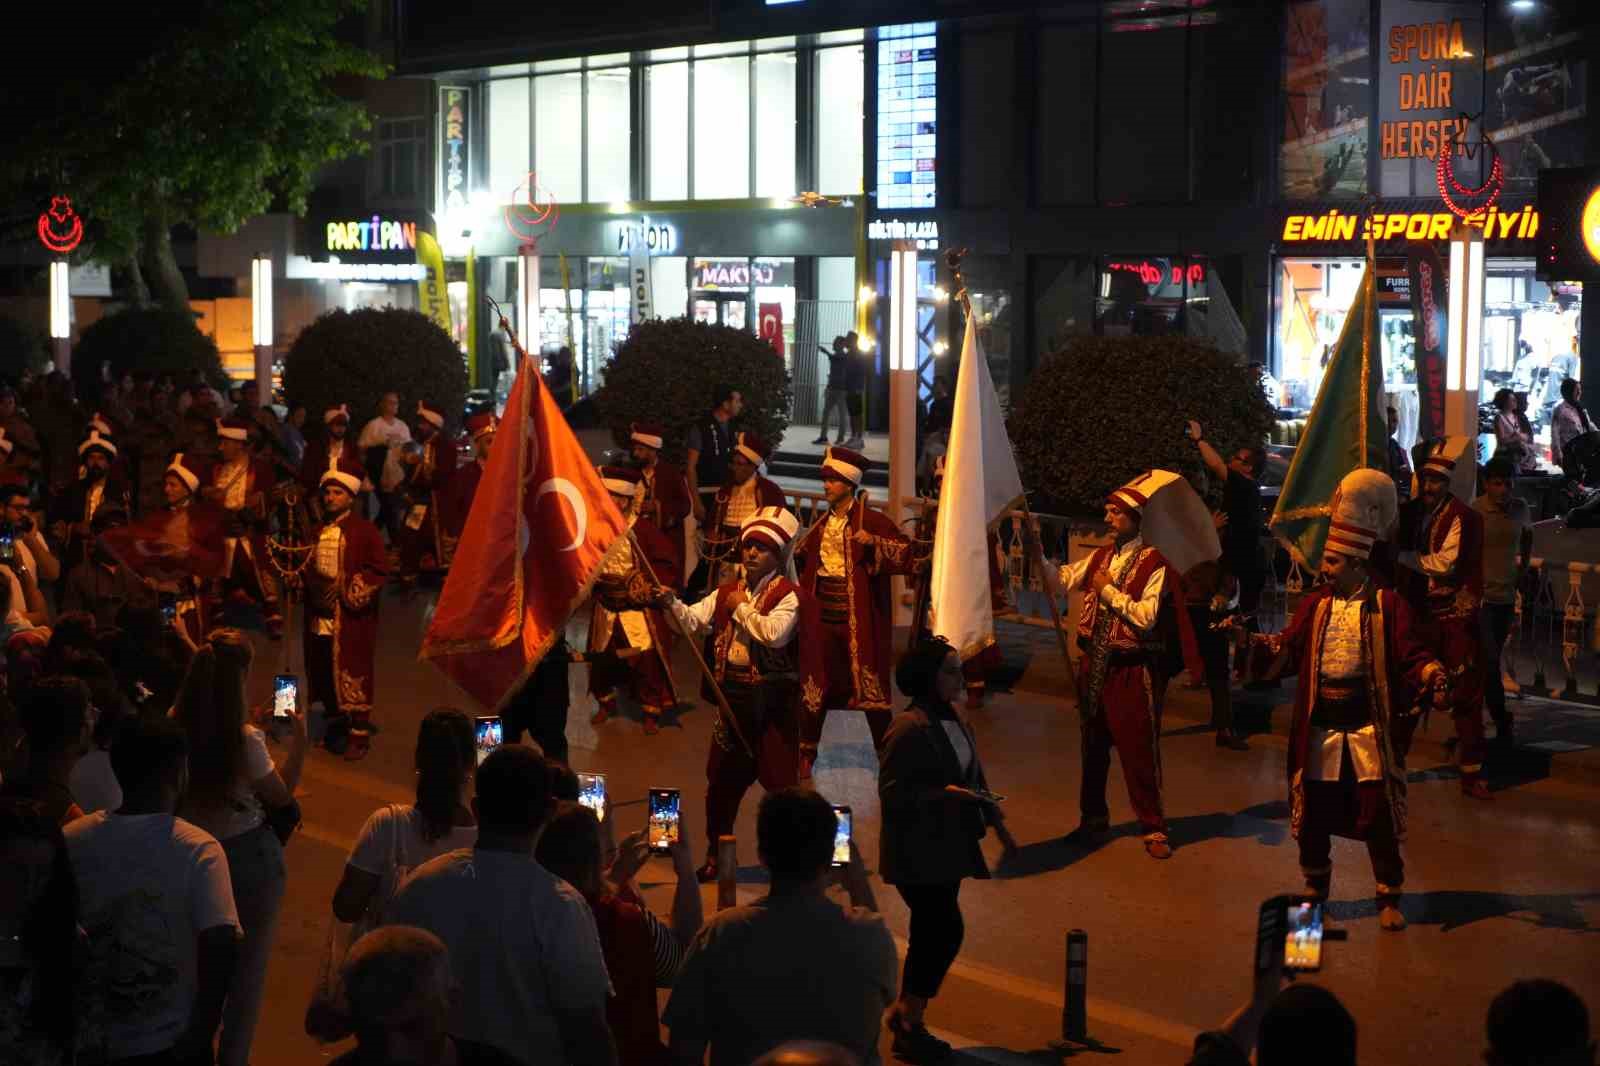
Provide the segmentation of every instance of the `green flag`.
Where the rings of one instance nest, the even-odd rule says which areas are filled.
[[[1319,567],[1329,523],[1331,499],[1343,476],[1361,467],[1386,470],[1388,437],[1383,370],[1377,314],[1374,261],[1369,257],[1355,298],[1325,371],[1315,403],[1297,447],[1270,524],[1271,531],[1299,563],[1312,569]]]

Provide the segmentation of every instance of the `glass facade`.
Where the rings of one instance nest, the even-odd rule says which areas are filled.
[[[936,92],[937,36],[935,23],[916,23],[898,26],[885,26],[878,29],[877,75],[877,172],[875,185],[879,209],[936,207],[937,141],[937,109]]]

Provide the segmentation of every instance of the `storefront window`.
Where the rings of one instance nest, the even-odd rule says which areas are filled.
[[[648,161],[647,197],[657,201],[686,199],[688,195],[689,96],[689,65],[686,61],[653,65],[645,69],[648,123],[646,134]]]
[[[1101,336],[1156,335],[1186,334],[1191,327],[1186,312],[1188,303],[1205,299],[1208,281],[1206,261],[1180,256],[1129,255],[1109,256],[1101,260],[1095,306],[1095,332]]]
[[[816,129],[816,150],[818,191],[831,195],[858,195],[862,192],[863,152],[864,52],[860,45],[820,49],[816,54],[816,81],[817,105],[814,110]]]
[[[659,316],[663,318],[681,317],[687,313],[687,300],[688,292],[687,277],[688,261],[686,257],[664,256],[651,259],[653,290],[653,297]]]
[[[1094,259],[1087,257],[1040,257],[1034,261],[1032,272],[1036,343],[1041,355],[1059,351],[1071,338],[1093,334],[1098,273]]]
[[[628,284],[628,259],[613,257],[592,257],[587,260],[587,286],[585,296],[584,347],[595,369],[594,388],[603,384],[603,368],[627,334],[631,321],[631,294]]]
[[[490,81],[487,90],[489,133],[488,187],[496,197],[508,202],[519,185],[523,184],[530,168],[530,80],[525,78]]]
[[[1491,4],[1486,53],[1485,127],[1500,149],[1505,166],[1506,195],[1533,195],[1539,169],[1578,166],[1585,162],[1586,138],[1593,120],[1586,113],[1587,67],[1584,28],[1592,18],[1592,0],[1542,0],[1538,3]],[[1477,104],[1462,109],[1478,111]]]
[[[1581,309],[1582,286],[1562,284],[1552,286],[1537,280],[1532,260],[1490,259],[1487,265],[1479,401],[1488,404],[1502,387],[1528,394],[1528,416],[1540,447],[1547,449],[1550,420],[1562,378],[1579,376],[1575,341]],[[1275,300],[1274,363],[1276,382],[1274,404],[1300,417],[1309,412],[1360,283],[1364,262],[1359,258],[1280,259]],[[1385,257],[1378,260],[1378,325],[1387,394],[1399,417],[1398,439],[1406,448],[1416,442],[1419,412],[1414,355],[1413,319],[1404,259]]]
[[[694,171],[693,194],[696,199],[746,198],[750,195],[749,80],[750,61],[746,55],[728,58],[696,61],[694,67]]]
[[[630,198],[630,144],[631,130],[629,93],[630,73],[627,67],[589,72],[586,76],[587,92],[587,184],[584,200],[591,203],[623,201]]]
[[[583,202],[582,175],[582,153],[577,150],[583,139],[582,116],[583,74],[565,73],[535,77],[534,82],[536,133],[536,166],[538,185],[545,195],[563,203]]]
[[[1288,5],[1285,17],[1283,94],[1285,122],[1280,164],[1281,192],[1288,199],[1359,198],[1367,193],[1368,129],[1371,114],[1370,55],[1370,0],[1299,0]]]
[[[796,57],[794,52],[771,53],[754,56],[754,87],[756,196],[788,198],[795,194],[795,85]]]

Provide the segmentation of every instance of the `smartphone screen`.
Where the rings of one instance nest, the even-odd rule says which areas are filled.
[[[0,534],[0,560],[9,562],[15,559],[14,535],[10,533]]]
[[[649,792],[648,802],[649,806],[647,832],[647,840],[650,851],[665,852],[678,841],[681,794],[679,789],[652,788]]]
[[[481,765],[492,751],[501,745],[503,737],[502,719],[498,716],[480,716],[475,719],[475,743],[477,755],[477,764]]]
[[[298,708],[298,679],[294,675],[280,674],[274,676],[273,695],[273,717],[278,718],[289,718]],[[175,610],[175,607],[168,607],[163,610]]]
[[[1292,900],[1287,904],[1284,947],[1284,969],[1295,971],[1315,971],[1320,969],[1324,928],[1323,904],[1307,900]]]
[[[580,772],[577,775],[579,783],[579,803],[594,811],[598,820],[605,821],[607,804],[605,775],[600,773]]]
[[[836,816],[836,830],[832,862],[832,866],[838,868],[847,866],[850,861],[850,845],[852,837],[852,809],[848,806],[835,805],[833,809]]]
[[[161,606],[162,617],[165,624],[172,627],[176,624],[177,616],[176,604],[172,603],[168,603]]]

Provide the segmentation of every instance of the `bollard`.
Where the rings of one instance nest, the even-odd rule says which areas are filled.
[[[1064,1003],[1062,1013],[1062,1037],[1065,1042],[1083,1043],[1087,1041],[1086,999],[1087,981],[1087,933],[1081,929],[1073,929],[1068,932],[1066,940],[1066,973]]]
[[[732,835],[720,835],[717,842],[718,882],[717,909],[720,911],[737,905],[736,890],[737,867],[736,848],[736,837]]]

